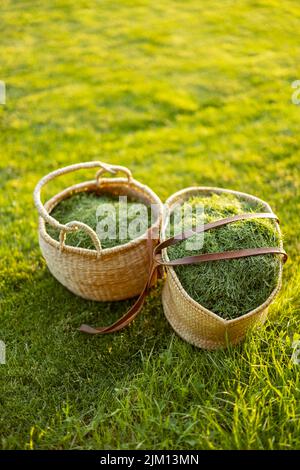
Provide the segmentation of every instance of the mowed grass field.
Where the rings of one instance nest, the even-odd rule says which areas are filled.
[[[7,103],[0,106],[0,299],[1,303],[0,338],[6,345],[7,364],[0,366],[0,447],[6,449],[300,449],[300,365],[294,364],[292,342],[300,338],[300,271],[299,267],[300,161],[299,137],[300,107],[292,104],[292,81],[300,79],[299,60],[300,9],[297,1],[262,0],[238,2],[211,0],[113,1],[59,0],[52,2],[2,0],[0,10],[0,79],[7,85]],[[50,275],[40,253],[37,236],[37,214],[33,205],[32,190],[41,176],[63,165],[97,159],[129,167],[137,179],[152,187],[163,200],[175,191],[191,185],[212,185],[250,192],[268,201],[280,219],[289,259],[284,269],[283,289],[271,309],[268,322],[236,348],[214,352],[200,350],[182,341],[165,321],[160,298],[160,287],[152,292],[142,313],[130,327],[115,335],[88,337],[76,331],[81,323],[108,324],[122,314],[132,302],[100,303],[85,301],[71,294]],[[93,177],[94,172],[83,172],[51,184],[44,197],[49,197],[70,183]]]

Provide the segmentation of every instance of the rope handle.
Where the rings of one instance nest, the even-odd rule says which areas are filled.
[[[129,185],[132,179],[132,175],[131,171],[128,168],[121,166],[116,165],[112,166],[111,164],[110,168],[102,168],[98,171],[96,175],[96,180],[99,187],[101,184],[101,180],[100,178],[102,174],[108,172],[112,174],[115,174],[119,172],[124,173],[127,177],[127,178]]]
[[[131,171],[127,168],[122,166],[108,164],[98,161],[90,161],[92,162],[87,162],[70,165],[56,170],[43,177],[37,184],[33,194],[34,202],[40,216],[50,225],[60,231],[60,246],[63,250],[65,242],[66,234],[81,229],[85,231],[90,236],[93,241],[98,254],[101,252],[101,243],[95,231],[90,227],[82,222],[74,221],[64,224],[59,223],[56,219],[51,216],[46,209],[41,200],[41,190],[46,184],[60,176],[83,169],[100,168],[96,175],[96,180],[99,185],[99,176],[105,172],[109,173],[113,175],[120,172],[124,173],[127,177],[128,183],[130,183],[132,179]]]
[[[101,253],[102,249],[101,242],[95,231],[89,226],[82,222],[76,221],[72,221],[65,224],[67,228],[71,227],[74,231],[76,230],[83,229],[90,237],[93,242],[97,252],[98,257]],[[60,250],[63,250],[65,246],[65,242],[67,234],[67,231],[64,229],[62,229],[59,234]]]
[[[267,218],[275,220],[279,223],[277,216],[271,212],[269,213],[254,213],[242,214],[222,219],[206,224],[195,229],[184,232],[178,236],[171,237],[157,245],[151,253],[149,273],[149,276],[142,292],[134,304],[125,315],[110,326],[93,328],[88,325],[81,325],[79,330],[82,332],[95,335],[98,334],[104,334],[116,332],[122,329],[132,322],[141,310],[143,306],[148,293],[152,284],[152,280],[161,266],[173,266],[199,263],[204,262],[233,259],[266,254],[277,254],[283,256],[283,262],[285,263],[288,257],[284,250],[276,247],[265,247],[227,251],[214,253],[206,253],[169,261],[163,261],[161,254],[162,250],[177,243],[188,239],[197,233],[201,233],[213,229],[242,220],[258,218]]]

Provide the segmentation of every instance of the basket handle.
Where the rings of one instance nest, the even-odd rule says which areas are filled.
[[[112,165],[109,167],[102,167],[96,174],[96,181],[99,187],[101,183],[101,179],[100,178],[102,174],[108,172],[112,174],[121,173],[125,173],[125,174],[127,177],[128,183],[130,183],[132,179],[132,175],[131,171],[127,168],[122,166],[114,165],[112,167]]]
[[[91,162],[87,162],[70,165],[54,171],[43,177],[37,184],[34,190],[33,196],[34,198],[34,202],[40,216],[49,224],[60,231],[60,243],[61,249],[63,249],[67,233],[75,231],[81,228],[90,236],[94,243],[96,249],[99,255],[101,248],[101,243],[95,231],[90,227],[82,222],[74,221],[64,224],[59,223],[56,219],[51,216],[46,209],[41,200],[41,190],[47,183],[62,175],[83,169],[96,168],[100,168],[101,174],[107,172],[114,175],[118,172],[124,172],[127,176],[128,182],[131,182],[132,176],[130,170],[123,166],[111,165],[98,161],[93,161]],[[99,172],[98,170],[96,177],[97,183],[99,180]]]
[[[71,227],[73,231],[75,231],[79,229],[82,229],[89,235],[93,242],[97,252],[98,257],[101,253],[102,249],[101,242],[95,231],[90,227],[84,223],[82,222],[76,221],[72,221],[67,223],[66,224],[66,228],[70,228]],[[63,250],[65,246],[65,242],[67,233],[66,229],[62,229],[60,232],[59,237],[60,245],[60,249]]]

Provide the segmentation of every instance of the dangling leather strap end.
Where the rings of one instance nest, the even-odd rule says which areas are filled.
[[[85,333],[92,334],[98,334],[100,333],[97,329],[93,328],[88,325],[84,324],[82,324],[78,330]]]

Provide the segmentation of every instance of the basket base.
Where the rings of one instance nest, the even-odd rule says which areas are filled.
[[[239,344],[244,340],[250,328],[238,336],[231,338],[230,339],[226,333],[225,329],[223,339],[220,339],[220,335],[216,336],[216,339],[208,338],[195,333],[183,325],[181,320],[177,318],[172,307],[169,302],[169,294],[167,291],[167,286],[165,283],[162,293],[162,303],[165,316],[171,326],[180,338],[196,347],[207,350],[213,350],[222,349]],[[268,309],[265,309],[258,322],[251,326],[252,328],[257,328],[265,322],[268,313]]]

